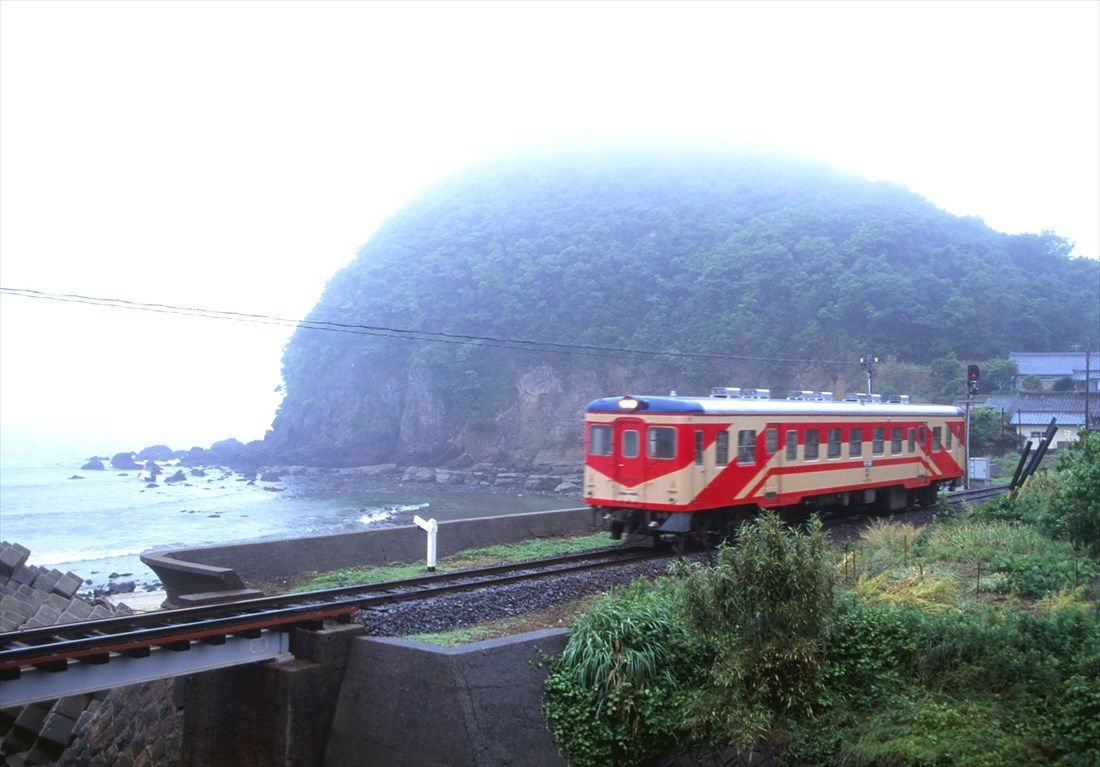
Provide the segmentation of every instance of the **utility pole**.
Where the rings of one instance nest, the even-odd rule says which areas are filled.
[[[869,398],[872,392],[873,365],[879,362],[877,357],[869,355],[860,358],[860,363],[865,367],[867,378],[867,394]]]
[[[1003,460],[1005,453],[1004,437],[1005,429],[1005,425],[1004,418],[1005,412],[1002,407],[1000,410],[1000,430],[998,434],[998,440],[1000,447],[1000,456]]]
[[[969,486],[971,470],[970,471],[971,414],[972,398],[978,391],[978,383],[980,379],[980,366],[971,363],[967,368],[967,394],[965,418],[965,451],[964,490],[970,490]]]
[[[1085,358],[1086,363],[1085,370],[1085,430],[1090,429],[1090,395],[1091,379],[1090,375],[1091,361],[1091,353],[1088,347],[1086,347]]]

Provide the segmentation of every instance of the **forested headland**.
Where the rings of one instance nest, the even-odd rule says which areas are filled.
[[[1009,235],[993,231],[977,218],[953,216],[895,183],[871,182],[808,161],[712,148],[604,146],[553,155],[509,157],[468,170],[421,194],[379,228],[347,267],[334,276],[308,320],[341,324],[343,333],[299,329],[286,347],[283,366],[286,397],[264,446],[285,462],[346,465],[487,460],[502,463],[566,464],[580,459],[581,409],[590,399],[620,392],[704,393],[716,385],[852,390],[865,386],[858,358],[869,351],[883,359],[881,387],[928,399],[950,399],[962,362],[998,359],[1013,351],[1060,350],[1098,342],[1095,315],[1100,302],[1100,265],[1094,260],[1070,257],[1071,244],[1053,233]],[[569,352],[546,343],[598,346],[625,351]],[[406,330],[451,334],[434,340],[409,339]],[[534,341],[519,345],[475,338]]]

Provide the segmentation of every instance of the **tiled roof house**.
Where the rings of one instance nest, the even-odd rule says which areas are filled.
[[[1086,403],[1084,391],[1069,392],[1017,392],[1010,395],[990,395],[983,404],[999,412],[1003,411],[1007,420],[1021,437],[1032,442],[1034,448],[1053,417],[1057,420],[1058,431],[1052,441],[1051,449],[1061,449],[1077,438],[1077,431],[1085,425]],[[1088,393],[1089,426],[1095,430],[1100,430],[1100,393]]]
[[[1045,390],[1049,390],[1055,381],[1064,378],[1069,378],[1074,382],[1076,390],[1085,391],[1086,378],[1090,392],[1100,392],[1100,352],[1093,352],[1089,354],[1082,352],[1036,353],[1021,353],[1013,352],[1008,356],[1017,364],[1018,374],[1016,382],[1017,390],[1025,377],[1034,376],[1040,379]],[[1089,367],[1086,375],[1086,359]]]

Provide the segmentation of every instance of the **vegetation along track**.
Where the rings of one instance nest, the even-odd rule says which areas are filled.
[[[368,608],[556,576],[591,571],[666,556],[665,552],[634,548],[614,547],[528,561],[503,564],[388,582],[356,585],[289,595],[257,598],[222,604],[186,608],[38,628],[0,634],[0,679],[18,676],[19,668],[34,667],[61,669],[68,661],[103,662],[112,654],[141,655],[153,647],[174,646],[178,649],[192,641],[215,641],[228,635],[247,636],[263,629],[284,629],[296,626],[317,627],[324,618],[347,622],[353,613]]]
[[[554,577],[566,576],[673,556],[669,550],[616,547],[430,575],[396,581],[354,585],[295,594],[250,599],[228,603],[130,615],[101,620],[44,627],[0,634],[0,679],[17,676],[21,667],[63,668],[68,661],[102,662],[115,653],[138,656],[157,646],[181,646],[192,641],[215,642],[228,635],[248,636],[264,629],[285,629],[297,626],[319,626],[323,619],[347,621],[360,610]],[[947,502],[952,505],[984,501],[1007,490],[1004,486],[954,493]],[[826,527],[847,538],[847,528],[867,521],[866,514],[826,518]],[[934,506],[914,511],[932,514],[940,507]]]

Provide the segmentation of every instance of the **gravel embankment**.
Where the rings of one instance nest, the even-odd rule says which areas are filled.
[[[369,609],[358,614],[358,619],[366,626],[366,634],[380,636],[401,636],[411,634],[445,631],[560,606],[628,583],[639,577],[660,575],[666,572],[671,560],[651,560],[646,562],[588,572],[546,577],[533,581]]]

